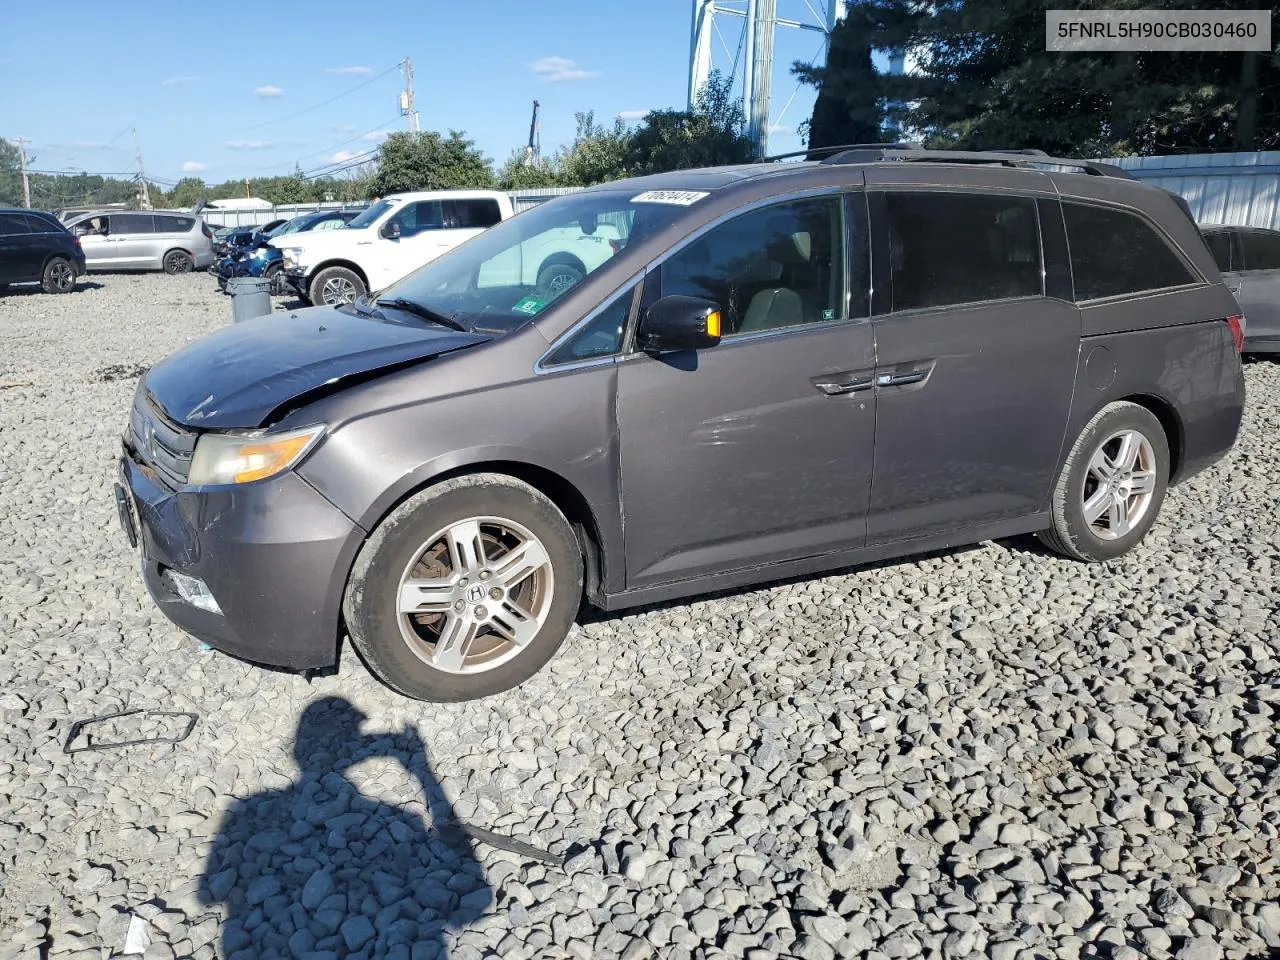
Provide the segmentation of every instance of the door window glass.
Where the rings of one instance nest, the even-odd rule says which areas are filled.
[[[884,195],[889,247],[891,311],[895,311],[1042,295],[1040,239],[1035,202],[1030,198],[998,195],[930,192],[889,192]]]
[[[661,296],[680,295],[699,297],[716,302],[721,309],[723,335],[729,336],[844,318],[844,249],[842,204],[838,196],[789,201],[744,213],[710,230],[662,263],[659,270]]]
[[[408,204],[391,218],[391,222],[400,223],[401,237],[409,237],[427,230],[434,230],[443,228],[443,215],[441,201],[423,201]]]
[[[112,214],[111,219],[111,232],[115,235],[123,235],[149,234],[154,232],[153,216],[147,214]]]
[[[490,198],[476,198],[451,201],[445,203],[450,228],[486,228],[501,221],[501,214],[497,200]]]
[[[155,230],[161,233],[185,233],[190,231],[194,221],[189,218],[156,214],[154,218]]]
[[[109,218],[105,216],[97,216],[80,221],[73,226],[74,235],[79,237],[97,235],[107,236],[109,232]]]
[[[61,233],[63,229],[52,217],[45,215],[34,213],[29,213],[25,215],[30,230],[34,233]]]
[[[633,286],[617,296],[592,320],[572,335],[543,361],[543,366],[550,366],[610,356],[619,353],[622,348],[626,325],[635,287]]]
[[[1143,219],[1126,211],[1064,201],[1063,208],[1067,231],[1077,302],[1180,286],[1196,282],[1196,278],[1170,245]]]
[[[1227,272],[1231,270],[1230,241],[1230,234],[1226,231],[1216,231],[1204,234],[1205,241],[1220,271]]]
[[[20,234],[26,234],[30,232],[26,219],[22,214],[0,214],[0,236],[8,236]]]
[[[1280,269],[1280,233],[1265,231],[1245,231],[1240,234],[1243,250],[1243,269],[1247,271]]]

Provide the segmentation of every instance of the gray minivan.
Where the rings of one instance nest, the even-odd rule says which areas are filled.
[[[1246,321],[1244,347],[1246,353],[1280,353],[1280,231],[1251,227],[1214,225],[1201,228],[1207,244],[1213,254],[1228,287],[1237,299]]]
[[[200,217],[179,213],[137,211],[88,214],[71,220],[67,226],[82,243],[88,270],[163,270],[170,275],[208,268],[213,261],[212,231]]]
[[[1101,164],[1005,154],[955,154],[912,149],[847,149],[817,161],[684,171],[607,184],[549,201],[496,226],[375,295],[224,328],[155,365],[140,382],[124,439],[116,503],[151,594],[169,618],[217,648],[254,661],[306,670],[335,664],[344,630],[369,667],[392,688],[419,699],[461,700],[505,690],[536,672],[562,644],[584,600],[607,611],[998,537],[1036,533],[1062,554],[1084,561],[1113,560],[1136,546],[1154,522],[1168,487],[1211,465],[1234,444],[1244,403],[1237,308],[1192,220],[1174,196]],[[549,236],[592,235],[607,223],[615,252],[573,286],[544,290],[517,268],[521,250]]]

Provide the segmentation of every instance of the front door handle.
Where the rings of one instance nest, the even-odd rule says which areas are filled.
[[[839,382],[828,381],[818,382],[814,384],[821,392],[828,396],[838,396],[871,389],[874,385],[874,380],[868,377],[864,379]]]

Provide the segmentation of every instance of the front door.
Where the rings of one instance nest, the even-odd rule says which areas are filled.
[[[1059,297],[1044,297],[1039,219],[1043,218],[1051,279],[1066,277],[1062,219],[1057,202],[1009,195],[914,189],[870,193],[875,250],[886,250],[876,274],[875,320],[877,418],[874,478],[868,524],[869,544],[924,538],[1030,516],[1044,509],[1059,460],[1075,377],[1081,325],[1068,285]]]
[[[649,272],[644,301],[675,294],[705,297],[721,305],[724,337],[718,346],[698,352],[630,356],[619,363],[617,400],[628,589],[818,554],[864,543],[874,441],[873,340],[865,314],[865,217],[846,217],[843,197],[836,195],[791,200],[746,211],[710,229]],[[846,279],[846,222],[856,250],[852,284]]]
[[[371,287],[381,289],[402,278],[443,253],[447,245],[442,203],[436,200],[405,203],[379,230],[376,245],[377,256],[368,258]],[[399,236],[392,238],[384,236],[385,228],[393,223],[399,227]]]
[[[110,234],[110,217],[103,215],[81,220],[74,225],[73,232],[80,240],[82,250],[85,256],[87,269],[94,270],[110,269],[114,264],[115,240]]]

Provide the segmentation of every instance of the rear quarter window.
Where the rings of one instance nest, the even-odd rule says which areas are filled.
[[[1231,260],[1231,242],[1230,234],[1226,231],[1214,231],[1203,234],[1207,246],[1211,253],[1219,270],[1226,273],[1232,269]]]
[[[193,218],[156,214],[154,218],[155,230],[161,233],[186,233],[190,231],[194,223]]]
[[[1076,301],[1084,301],[1140,293],[1195,283],[1199,281],[1184,261],[1154,228],[1138,215],[1118,209],[1064,201],[1063,209],[1068,238]]]
[[[1243,259],[1243,270],[1247,271],[1280,269],[1280,233],[1265,231],[1252,231],[1243,231],[1240,235]]]
[[[22,234],[30,233],[26,218],[21,214],[0,213],[0,236],[8,236]]]

